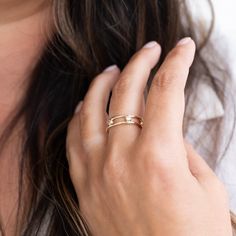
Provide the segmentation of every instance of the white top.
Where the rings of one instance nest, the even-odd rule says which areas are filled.
[[[197,97],[191,95],[192,100],[190,100],[191,108],[186,114],[190,113],[193,117],[195,121],[190,124],[187,134],[185,138],[194,145],[193,141],[203,130],[203,124],[213,119],[222,117],[226,114],[221,102],[218,96],[211,86],[205,83],[201,83],[196,90],[195,93]],[[218,161],[214,170],[217,175],[225,185],[229,195],[230,201],[230,207],[232,211],[236,213],[236,129],[233,134],[233,138],[231,142],[228,150],[225,155],[223,159]],[[198,146],[200,147],[195,147],[199,154],[208,162],[210,166],[212,165],[211,161],[208,156],[204,156],[203,144]],[[224,136],[224,133],[232,131],[232,126],[233,119],[230,121],[232,122],[226,121],[222,135]],[[212,138],[209,133],[209,137],[204,136],[202,140],[204,145],[208,146]],[[233,107],[229,104],[231,111]],[[229,117],[233,118],[233,114]],[[231,93],[233,93],[232,89],[231,87]],[[226,144],[223,142],[222,146]]]
[[[219,52],[222,52],[226,62],[230,66],[233,73],[233,78],[236,84],[236,49],[235,45],[236,39],[235,13],[236,1],[234,0],[226,0],[224,1],[212,0],[213,5],[214,3],[216,17],[215,28],[212,37],[212,42],[214,41],[219,48]],[[196,121],[189,127],[189,131],[187,137],[191,143],[192,137],[197,137],[202,130],[202,124],[215,118],[219,118],[225,116],[233,118],[234,117],[233,110],[233,105],[229,103],[229,107],[224,111],[222,104],[217,95],[211,87],[205,84],[201,84],[197,90],[196,93],[199,100],[192,99],[191,103],[193,116]],[[230,200],[230,207],[233,212],[236,213],[236,130],[234,131],[231,143],[227,152],[223,159],[216,164],[215,172],[225,185],[228,191]],[[196,4],[208,4],[208,2],[202,1],[195,1],[189,0],[191,8],[196,14],[194,14],[198,19],[205,20],[205,26],[209,25],[209,20],[211,20],[209,8],[201,5],[193,5]],[[223,135],[232,130],[233,119],[225,122],[225,130],[221,131]],[[200,154],[203,153],[203,158],[208,159],[204,155],[204,151],[201,146],[195,147]],[[233,86],[226,91],[236,95],[236,86]],[[203,141],[208,145],[208,137],[203,137]],[[210,160],[206,161],[211,165]]]

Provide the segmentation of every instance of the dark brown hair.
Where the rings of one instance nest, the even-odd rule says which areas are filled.
[[[190,36],[194,39],[197,45],[197,51],[195,60],[191,69],[186,88],[186,102],[191,93],[201,81],[200,75],[205,75],[211,86],[219,96],[225,105],[225,85],[228,79],[228,75],[224,67],[220,68],[206,59],[204,49],[213,54],[216,59],[221,63],[216,51],[211,46],[209,39],[213,26],[206,30],[202,28],[193,21],[188,7],[185,1],[171,0],[112,0],[108,1],[98,0],[52,0],[52,13],[54,17],[54,31],[48,43],[45,47],[43,54],[32,74],[30,83],[24,98],[21,102],[20,107],[3,136],[5,141],[10,132],[20,119],[24,119],[24,131],[20,166],[19,187],[25,182],[29,183],[30,194],[27,202],[28,206],[25,212],[24,224],[19,221],[19,225],[21,229],[21,235],[27,236],[40,235],[56,236],[90,235],[89,229],[79,210],[79,203],[69,176],[65,145],[67,126],[79,101],[83,99],[93,78],[106,67],[116,63],[121,69],[125,66],[131,56],[148,41],[155,40],[161,44],[163,53],[160,62],[153,71],[155,72],[167,54],[180,38]],[[22,187],[19,191],[19,206],[18,211],[22,213],[23,195]],[[210,127],[219,127],[221,120],[207,124]],[[185,125],[187,130],[189,118],[187,118]],[[217,128],[214,138],[219,136]],[[22,174],[27,170],[26,177]]]

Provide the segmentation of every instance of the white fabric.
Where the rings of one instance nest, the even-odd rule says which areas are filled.
[[[191,142],[192,139],[197,137],[203,132],[203,128],[202,123],[209,121],[215,118],[219,118],[225,115],[225,110],[224,112],[223,106],[218,96],[211,86],[204,84],[199,85],[195,94],[197,97],[192,96],[192,100],[190,96],[190,101],[191,107],[187,114],[191,114],[195,121],[190,124],[186,138]],[[232,211],[236,213],[236,135],[234,131],[234,135],[228,150],[226,154],[222,160],[217,163],[216,167],[215,172],[224,184],[228,192],[230,200],[230,207]],[[203,139],[207,146],[210,140],[206,140],[209,138],[213,138],[205,136]],[[197,151],[204,153],[203,147],[197,147],[198,149]],[[210,160],[205,159],[211,166]],[[226,129],[228,124],[226,123]]]
[[[222,52],[233,73],[233,77],[236,83],[236,49],[235,45],[236,39],[235,11],[236,1],[232,0],[218,1],[220,0],[212,0],[215,10],[215,26],[212,38],[212,42],[219,47],[219,52]],[[212,88],[206,85],[199,85],[204,88],[199,87],[196,93],[200,101],[193,99],[191,101],[193,108],[192,113],[195,120],[189,128],[189,132],[186,136],[191,140],[201,134],[204,128],[202,125],[203,122],[226,115],[229,117],[233,118],[233,114],[227,114],[232,111],[228,111],[221,110],[223,106]],[[229,193],[231,210],[236,213],[236,132],[235,130],[231,143],[227,152],[223,159],[216,166],[215,172],[225,185]],[[193,4],[208,4],[208,2],[202,1],[195,1],[189,0],[190,5],[195,17],[203,19],[205,25],[209,25],[209,21],[211,20],[211,14],[208,7],[201,6]],[[232,121],[225,121],[225,131],[223,131],[223,135],[227,133],[232,127]],[[233,87],[228,89],[232,91],[232,94],[236,94],[236,89]],[[204,154],[204,147],[197,147],[198,150]],[[204,142],[208,145],[208,137],[203,137]],[[206,161],[211,165],[210,160]],[[200,12],[199,9],[203,9]],[[233,109],[232,105],[231,109]]]
[[[195,121],[198,122],[206,121],[218,117],[222,117],[224,114],[224,110],[222,104],[212,87],[206,83],[200,83],[194,92],[194,96],[190,97],[190,101],[189,102],[191,105],[189,112]]]

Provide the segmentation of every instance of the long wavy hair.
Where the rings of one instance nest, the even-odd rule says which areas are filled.
[[[54,29],[41,57],[33,71],[27,91],[11,121],[2,136],[1,145],[5,144],[11,132],[20,119],[24,119],[24,131],[22,137],[22,150],[20,162],[18,217],[17,229],[20,235],[27,236],[41,235],[54,236],[66,236],[91,235],[88,225],[80,211],[79,204],[69,175],[65,144],[68,124],[72,118],[74,110],[79,101],[83,99],[93,78],[109,65],[116,64],[122,69],[127,63],[130,57],[148,41],[155,40],[162,45],[162,56],[160,62],[153,70],[153,74],[157,70],[167,54],[181,37],[190,36],[194,39],[197,45],[196,58],[191,68],[186,88],[186,97],[187,107],[192,105],[187,102],[190,95],[201,81],[200,75],[205,75],[204,79],[206,79],[219,96],[225,106],[225,85],[229,79],[229,75],[225,69],[215,65],[223,65],[219,56],[212,46],[209,40],[214,24],[214,19],[208,29],[203,28],[200,21],[195,23],[186,0],[112,0],[108,1],[98,0],[51,0]],[[26,182],[30,193],[27,197],[27,207],[24,207],[23,186]],[[213,53],[216,63],[208,62],[203,51]],[[223,118],[211,123],[209,127],[219,127],[222,122]],[[215,128],[215,132],[212,137],[220,137],[219,129]],[[190,117],[185,122],[186,132]],[[206,0],[212,10],[211,2]]]

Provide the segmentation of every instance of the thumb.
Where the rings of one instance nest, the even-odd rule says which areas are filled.
[[[213,171],[206,162],[197,152],[190,143],[189,143],[185,140],[184,139],[185,148],[186,148],[189,166],[189,168],[192,174],[199,182],[203,182],[209,179],[209,177],[214,176],[215,178],[215,174]]]

